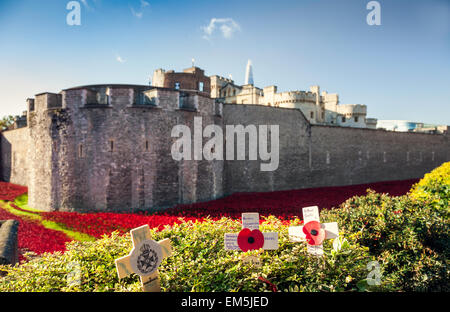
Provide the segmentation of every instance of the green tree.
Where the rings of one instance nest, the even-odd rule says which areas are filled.
[[[1,130],[5,130],[14,123],[14,117],[11,115],[7,115],[9,116],[4,116],[0,121],[0,128]]]

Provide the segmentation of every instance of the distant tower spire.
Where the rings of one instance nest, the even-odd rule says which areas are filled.
[[[247,66],[246,69],[245,84],[254,84],[253,78],[252,65],[251,60],[248,60]]]
[[[192,67],[196,66],[195,65],[195,60],[196,59],[192,58]]]

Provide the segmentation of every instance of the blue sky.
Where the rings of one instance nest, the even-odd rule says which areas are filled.
[[[180,71],[191,66],[191,59],[209,75],[233,76],[236,83],[243,84],[247,60],[252,59],[255,84],[260,87],[276,84],[280,91],[295,90],[308,90],[309,86],[317,84],[329,93],[339,93],[341,104],[367,104],[369,117],[384,119],[398,119],[450,125],[450,0],[381,0],[381,26],[369,26],[366,21],[368,0],[337,0],[217,1],[133,0],[125,1],[89,0],[79,1],[81,8],[81,26],[69,26],[66,22],[68,1],[57,0],[39,1],[1,0],[0,8],[0,116],[19,113],[26,109],[25,99],[43,91],[56,92],[72,86],[99,83],[127,83],[146,84],[156,67]]]

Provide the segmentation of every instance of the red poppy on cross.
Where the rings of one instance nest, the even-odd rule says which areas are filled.
[[[337,222],[325,223],[320,223],[319,210],[317,206],[314,206],[302,208],[304,225],[302,226],[298,226],[288,227],[290,242],[297,242],[308,241],[308,253],[319,256],[323,256],[323,246],[322,244],[325,239],[333,239],[339,236],[338,226]]]
[[[238,233],[225,233],[225,250],[240,250],[245,252],[251,250],[257,250],[261,249],[266,250],[274,250],[278,249],[278,233],[274,232],[270,232],[262,233],[259,229],[259,213],[242,213],[242,230]],[[256,258],[250,257],[253,262],[258,262]]]

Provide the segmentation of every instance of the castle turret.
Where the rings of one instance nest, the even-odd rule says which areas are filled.
[[[155,70],[153,74],[152,85],[156,87],[161,87],[180,90],[198,91],[209,95],[211,91],[210,86],[210,78],[204,74],[204,70],[200,68],[196,67],[193,67],[186,69],[182,72],[176,72],[172,70],[167,71],[160,69]]]

